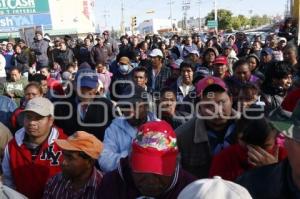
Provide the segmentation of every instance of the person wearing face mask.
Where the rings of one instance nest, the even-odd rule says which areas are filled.
[[[104,144],[104,149],[98,161],[102,171],[107,172],[111,171],[117,168],[118,163],[121,158],[127,157],[130,152],[132,140],[136,138],[137,130],[139,126],[149,121],[153,121],[158,120],[154,114],[148,111],[147,92],[141,87],[137,85],[127,89],[127,92],[122,94],[123,98],[118,101],[118,105],[121,109],[123,116],[117,118],[113,120],[109,127],[105,130],[105,134],[103,142]]]
[[[117,101],[120,99],[119,97],[125,90],[132,80],[132,76],[131,72],[133,68],[129,59],[129,58],[124,56],[120,58],[118,64],[118,68],[117,72],[113,75],[110,86],[110,92],[111,96],[110,96],[112,100]]]

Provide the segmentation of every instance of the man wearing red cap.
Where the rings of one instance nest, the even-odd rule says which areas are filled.
[[[201,178],[207,177],[212,156],[219,153],[223,149],[236,142],[235,125],[232,108],[232,100],[227,90],[225,83],[220,78],[214,77],[207,77],[200,80],[196,85],[196,91],[200,100],[197,112],[197,116],[193,118],[186,123],[182,125],[175,130],[178,138],[178,145],[181,156],[181,163],[184,169],[198,177]]]
[[[227,58],[224,56],[218,56],[215,60],[213,66],[213,72],[214,76],[219,78],[224,79],[231,76],[230,75],[228,72],[227,62]]]
[[[137,136],[133,141],[132,146],[132,152],[129,158],[121,160],[118,169],[105,175],[101,189],[99,193],[99,197],[104,198],[125,198],[161,198],[165,199],[172,198],[177,198],[178,195],[183,188],[195,180],[192,176],[187,173],[180,168],[177,162],[178,151],[176,141],[176,135],[171,126],[167,123],[163,121],[155,121],[153,122],[148,122],[140,127]]]

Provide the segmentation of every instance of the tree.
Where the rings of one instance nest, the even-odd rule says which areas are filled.
[[[218,28],[221,29],[230,29],[232,26],[232,12],[228,10],[224,9],[219,9],[218,12]],[[206,20],[206,24],[208,20],[214,20],[214,10],[213,10],[207,15]]]
[[[242,22],[239,17],[232,17],[232,28],[236,30],[240,29],[242,25],[241,26]]]
[[[249,19],[243,15],[238,15],[238,18],[240,22],[241,26],[242,27],[246,27],[244,26],[250,25]]]

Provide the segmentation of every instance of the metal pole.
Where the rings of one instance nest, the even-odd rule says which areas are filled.
[[[170,0],[169,0],[168,4],[170,5],[170,14],[169,18],[170,16],[171,28],[173,32],[173,21],[172,10],[172,6],[174,3],[174,1]]]
[[[201,20],[201,2],[202,4],[201,0],[198,1],[199,7],[199,33],[201,30],[201,25],[202,27]]]
[[[124,0],[121,0],[121,33],[124,34],[125,33],[124,26],[124,22],[125,24],[124,19]]]
[[[217,4],[216,0],[214,0],[214,20],[217,21],[218,20],[217,15]],[[217,25],[215,28],[216,33],[217,33],[218,29]]]

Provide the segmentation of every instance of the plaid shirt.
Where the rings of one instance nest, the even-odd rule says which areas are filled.
[[[153,73],[152,67],[149,67],[148,70],[148,87],[154,92],[160,91],[166,84],[167,79],[171,76],[171,71],[169,67],[163,66],[160,71],[155,77]],[[152,82],[155,81],[154,83]]]
[[[72,188],[71,181],[63,176],[62,173],[59,174],[50,179],[47,184],[44,192],[43,199],[66,199],[70,198],[75,199],[92,199],[97,198],[97,193],[100,187],[102,180],[103,177],[101,173],[95,167],[92,172],[92,174],[89,180],[80,190],[76,191]]]

